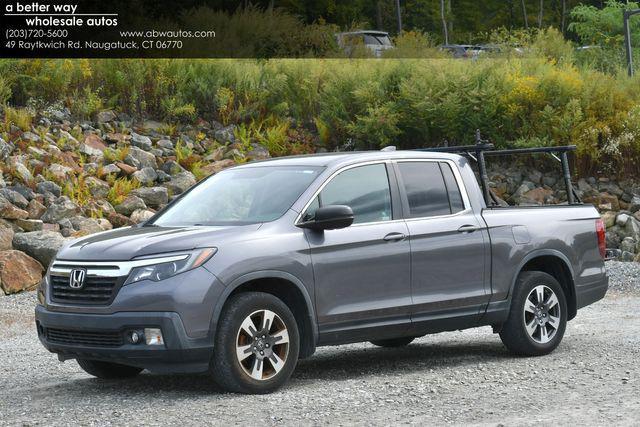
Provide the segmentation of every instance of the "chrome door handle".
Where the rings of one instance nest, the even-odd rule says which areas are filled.
[[[459,228],[458,229],[457,231],[461,233],[470,233],[480,229],[480,227],[472,225],[464,225]]]
[[[405,239],[406,237],[406,235],[402,233],[394,232],[388,234],[382,239],[385,241],[401,241]]]

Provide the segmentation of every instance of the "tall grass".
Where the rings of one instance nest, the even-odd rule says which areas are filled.
[[[330,150],[338,147],[376,149],[389,144],[404,148],[448,144],[471,143],[476,128],[499,146],[541,144],[578,144],[583,171],[606,165],[613,169],[637,170],[640,158],[640,78],[627,78],[623,72],[607,73],[574,65],[570,49],[547,40],[540,40],[535,55],[522,57],[482,58],[474,61],[433,58],[423,59],[353,59],[203,60],[15,60],[3,63],[12,72],[3,79],[11,83],[10,103],[19,105],[34,97],[44,103],[62,100],[79,116],[85,115],[82,93],[90,93],[98,97],[102,106],[126,112],[137,118],[150,117],[190,121],[196,117],[244,126],[250,141],[264,143],[276,155],[290,152],[292,134],[303,132],[304,144],[309,144],[308,134],[315,135],[315,142]],[[406,42],[409,47],[426,41],[416,37]]]

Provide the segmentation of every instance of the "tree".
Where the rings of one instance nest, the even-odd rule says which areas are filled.
[[[524,21],[525,28],[528,30],[529,29],[527,12],[526,7],[525,0],[521,0],[521,4],[523,13]]]
[[[544,4],[544,0],[540,0],[539,10],[538,21],[538,27],[541,28],[542,28],[543,19],[544,11],[544,7],[543,9]]]
[[[440,0],[440,10],[443,29],[444,42],[445,44],[449,44],[449,37],[447,24],[445,12],[445,0]]]
[[[624,41],[622,12],[626,9],[636,9],[640,8],[639,3],[631,2],[626,4],[615,0],[608,0],[605,4],[605,8],[599,9],[593,6],[581,5],[577,6],[571,10],[570,15],[573,21],[569,24],[568,29],[576,33],[583,44],[588,45],[593,44],[603,46],[621,46]],[[635,44],[640,42],[640,19],[633,19],[629,21],[632,35],[632,42]]]

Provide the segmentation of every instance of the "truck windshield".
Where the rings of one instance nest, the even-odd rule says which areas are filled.
[[[304,191],[316,178],[323,169],[322,167],[297,166],[259,166],[255,167],[232,169],[221,172],[207,179],[187,193],[152,222],[155,226],[232,225],[242,225],[272,221],[283,215]]]

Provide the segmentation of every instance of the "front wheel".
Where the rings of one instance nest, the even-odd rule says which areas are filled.
[[[212,362],[212,373],[216,382],[227,391],[251,394],[260,394],[269,393],[284,385],[291,375],[297,363],[299,351],[299,338],[296,320],[289,308],[281,300],[270,294],[257,292],[247,292],[232,297],[225,306],[219,322],[214,347],[214,356]]]
[[[141,368],[124,365],[108,362],[83,359],[77,359],[78,365],[86,372],[91,375],[101,379],[123,379],[137,376],[143,369]]]
[[[520,274],[517,280],[513,294],[509,316],[500,333],[500,337],[507,348],[515,354],[529,356],[538,356],[550,353],[559,345],[565,331],[567,319],[567,306],[566,299],[563,289],[556,279],[547,273],[536,271],[528,271]]]

